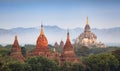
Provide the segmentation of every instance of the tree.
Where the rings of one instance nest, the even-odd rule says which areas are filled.
[[[21,51],[23,56],[25,57],[26,55],[26,48],[25,47],[21,47]]]
[[[79,63],[74,63],[76,64],[72,64],[72,71],[84,71],[85,70],[83,65]]]
[[[49,60],[49,59],[38,56],[39,57],[31,57],[26,60],[26,63],[30,65],[32,69],[32,71],[58,71],[58,67],[56,63],[51,60]]]
[[[2,47],[1,49],[0,47],[0,56],[5,56],[10,54],[10,50],[6,48]]]
[[[111,54],[100,54],[96,55],[91,55],[83,59],[85,60],[83,61],[86,65],[86,67],[87,67],[92,71],[116,71],[116,70],[118,67],[119,63],[115,56],[114,56]]]
[[[117,58],[119,62],[119,66],[117,70],[118,71],[120,71],[120,48],[116,50],[111,53]]]
[[[80,63],[74,63],[64,62],[61,67],[61,70],[59,71],[85,71],[85,70],[84,66]]]
[[[75,47],[75,52],[77,56],[87,56],[89,53],[89,48],[85,46],[80,46],[76,48]]]
[[[120,63],[120,48],[116,50],[111,53],[119,60]]]
[[[8,62],[3,65],[2,68],[3,71],[32,71],[31,66],[27,64],[23,63],[22,63],[19,61],[10,61],[12,62]]]

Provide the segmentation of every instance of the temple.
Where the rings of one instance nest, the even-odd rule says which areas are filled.
[[[11,50],[10,56],[14,57],[14,58],[19,60],[23,62],[24,62],[24,57],[22,56],[21,49],[19,46],[18,39],[17,41],[17,36],[15,36],[15,39],[13,44]]]
[[[69,33],[68,31],[67,36],[66,42],[63,48],[63,51],[60,57],[61,64],[62,63],[67,62],[71,62],[75,63],[79,62],[79,61],[74,52],[73,46],[72,45],[70,41],[70,38]]]
[[[79,35],[78,40],[78,44],[83,46],[87,46],[88,48],[92,48],[94,46],[102,48],[106,47],[105,46],[104,44],[100,42],[99,44],[97,41],[97,36],[92,32],[91,31],[90,27],[88,23],[88,16],[86,19],[86,24],[84,30],[84,32],[83,33]]]
[[[54,46],[58,53],[59,52],[61,55],[64,45],[64,43],[61,39],[60,43],[59,45],[56,41],[54,45]]]
[[[50,59],[54,59],[58,58],[59,54],[58,57],[55,53],[55,56],[54,53],[51,52],[48,47],[48,41],[44,33],[43,26],[42,24],[41,27],[41,31],[36,43],[36,47],[33,51],[31,55],[32,56],[42,56],[46,57]],[[57,57],[55,57],[56,55]]]

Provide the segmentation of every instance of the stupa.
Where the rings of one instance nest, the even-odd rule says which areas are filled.
[[[75,54],[74,51],[73,47],[70,41],[69,31],[67,34],[67,39],[65,44],[63,48],[63,51],[60,57],[61,64],[62,63],[67,62],[71,62],[75,63],[79,62],[79,60]]]
[[[42,24],[41,26],[41,31],[36,43],[36,47],[33,51],[31,55],[32,56],[41,56],[46,57],[50,59],[55,59],[56,57],[55,58],[54,53],[51,52],[48,47],[48,41],[44,33],[43,26]]]
[[[21,47],[19,45],[18,40],[16,35],[15,38],[15,39],[13,44],[11,50],[10,56],[14,57],[14,58],[19,60],[23,62],[24,62],[24,57],[22,55],[21,51]]]
[[[84,30],[84,32],[79,35],[78,40],[78,44],[84,46],[89,47],[87,48],[92,48],[94,46],[101,47],[99,48],[104,48],[106,46],[102,43],[98,43],[97,40],[97,36],[92,32],[88,23],[88,16],[86,19],[86,24]]]

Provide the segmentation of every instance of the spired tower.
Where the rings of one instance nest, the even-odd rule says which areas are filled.
[[[46,36],[44,34],[43,25],[41,25],[41,31],[39,36],[37,40],[36,47],[36,49],[40,49],[42,51],[48,51],[48,42]]]
[[[84,32],[91,32],[90,29],[90,27],[88,23],[88,16],[86,19],[86,24]]]
[[[85,31],[81,34],[80,35],[78,38],[79,38],[78,44],[89,47],[89,48],[94,45],[96,45],[97,36],[93,33],[91,32],[90,27],[88,23],[88,16],[86,19],[86,24],[84,30]]]
[[[41,27],[41,31],[36,43],[36,47],[33,51],[31,55],[34,56],[41,56],[46,57],[52,59],[54,59],[55,58],[53,53],[48,49],[48,42],[46,37],[44,33],[43,26],[42,24]]]
[[[80,35],[78,38],[78,44],[84,46],[88,46],[86,47],[91,48],[93,46],[98,46],[99,44],[99,47],[104,47],[104,46],[103,42],[102,44],[97,43],[97,36],[92,32],[91,31],[90,27],[88,23],[88,16],[86,19],[86,24],[84,30],[85,31],[81,34]]]
[[[60,46],[61,50],[62,50],[64,46],[64,43],[61,39]]]
[[[70,41],[69,31],[68,33],[67,31],[67,39],[65,44],[63,48],[63,51],[60,57],[60,59],[61,63],[66,62],[71,62],[75,63],[79,62],[79,61],[74,52],[73,46],[72,45]]]
[[[17,41],[17,36],[15,36],[15,39],[13,44],[11,50],[10,56],[14,57],[14,58],[19,60],[23,62],[24,62],[24,59],[21,52],[21,48],[19,46],[18,39]]]

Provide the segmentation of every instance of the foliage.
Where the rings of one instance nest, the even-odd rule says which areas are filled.
[[[115,58],[116,57],[111,54],[100,54],[96,55],[91,55],[83,59],[85,60],[83,61],[86,65],[89,69],[90,68],[91,71],[116,71],[117,68],[119,64],[118,60]]]
[[[30,65],[21,63],[20,61],[13,61],[11,62],[6,63],[2,66],[2,70],[5,71],[32,71]]]
[[[10,62],[15,61],[19,61],[10,56],[3,56],[5,57],[1,56],[0,57],[0,63],[2,64],[12,61]]]
[[[112,53],[120,62],[120,48],[116,50],[112,52]]]
[[[32,51],[36,46],[35,45],[27,44],[22,47],[25,47],[28,52]]]
[[[4,47],[10,50],[12,47],[12,46],[13,45],[9,44],[5,46]]]
[[[30,65],[32,69],[32,71],[58,71],[58,67],[56,63],[53,62],[53,61],[46,58],[40,57],[30,57],[32,58],[27,58],[29,59],[25,62]]]
[[[89,53],[89,48],[85,47],[86,46],[82,46],[80,47],[75,49],[75,52],[77,56],[87,56]]]
[[[120,64],[120,48],[116,50],[111,53],[118,59],[119,63]],[[117,70],[118,71],[120,71],[120,65],[119,66]]]
[[[75,52],[77,56],[87,56],[93,54],[107,53],[111,53],[113,51],[117,49],[119,49],[119,47],[111,47],[101,48],[95,47],[90,49],[84,46],[80,46],[76,48],[75,47]]]
[[[25,47],[21,47],[21,51],[23,56],[25,57],[26,55],[26,48]]]
[[[62,64],[61,69],[61,71],[85,71],[85,70],[82,64],[78,63],[72,63],[64,62],[66,63]]]
[[[10,54],[10,50],[6,48],[2,47],[0,49],[0,56],[5,56]]]

